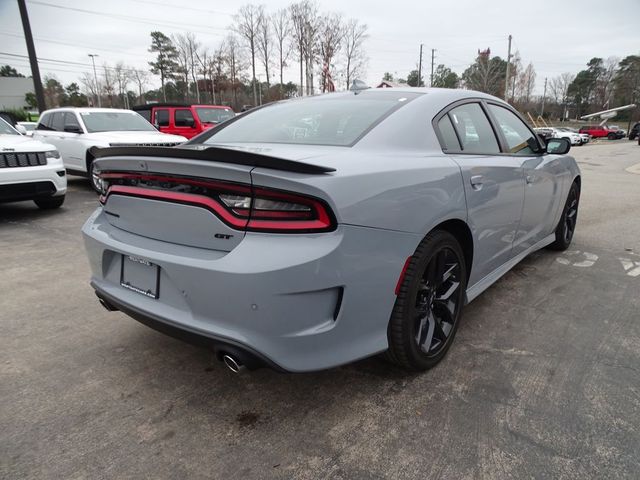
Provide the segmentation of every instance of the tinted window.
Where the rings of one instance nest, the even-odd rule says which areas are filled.
[[[37,129],[42,130],[49,130],[50,128],[50,123],[52,118],[52,114],[51,113],[47,113],[42,115],[39,119],[38,126],[37,124]]]
[[[492,154],[500,152],[498,143],[492,128],[484,112],[478,103],[469,103],[452,109],[449,114],[461,140],[463,152],[467,153],[486,154]]]
[[[166,109],[159,109],[161,110],[156,110],[155,115],[155,120],[157,125],[161,127],[164,126],[169,126],[169,111]]]
[[[175,112],[175,116],[174,118],[176,127],[192,127],[195,125],[195,121],[193,115],[190,110],[186,109],[176,109]]]
[[[76,116],[75,113],[70,112],[66,112],[68,113],[65,113],[64,122],[64,126],[67,127],[74,127],[81,128]]]
[[[142,116],[146,120],[150,122],[151,120],[151,111],[149,110],[137,110],[137,113]]]
[[[58,131],[63,131],[64,129],[64,119],[65,113],[63,112],[55,112],[52,119],[51,126],[52,129]]]
[[[276,103],[249,112],[211,131],[211,135],[201,140],[208,144],[227,142],[248,142],[348,146],[353,144],[379,121],[421,94],[389,91],[394,89],[383,91],[363,91],[358,94],[348,93],[305,98]]]
[[[454,128],[448,115],[445,115],[438,123],[438,128],[440,132],[442,138],[443,144],[442,146],[444,150],[451,151],[460,151],[460,145],[456,134]]]
[[[517,155],[531,155],[535,153],[530,146],[530,142],[533,142],[532,145],[537,145],[537,141],[534,136],[525,123],[520,120],[515,114],[507,109],[500,106],[490,104],[489,109],[494,116],[506,140],[510,153]]]

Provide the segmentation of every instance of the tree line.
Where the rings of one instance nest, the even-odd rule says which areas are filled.
[[[269,101],[330,91],[338,84],[339,88],[346,88],[355,77],[364,76],[367,62],[365,42],[368,37],[368,26],[355,19],[345,19],[338,13],[321,11],[316,0],[302,0],[278,11],[269,12],[264,5],[247,4],[237,10],[223,40],[215,46],[202,41],[192,31],[182,34],[168,35],[160,31],[151,31],[148,52],[154,55],[148,70],[131,67],[121,62],[111,65],[105,63],[97,67],[97,74],[92,71],[84,73],[79,80],[85,93],[87,104],[128,108],[133,104],[151,101],[226,104],[237,110],[247,105],[254,106]],[[284,82],[285,69],[296,66],[300,83]],[[60,104],[67,99],[59,90],[49,105]],[[148,89],[152,75],[160,80],[160,89]],[[45,77],[45,89],[48,82],[56,77]]]

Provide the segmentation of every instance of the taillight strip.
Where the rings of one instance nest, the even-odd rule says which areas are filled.
[[[182,184],[206,187],[219,192],[229,192],[250,195],[254,198],[274,199],[308,206],[310,210],[309,215],[318,218],[300,219],[301,214],[294,211],[278,210],[238,209],[228,208],[214,198],[204,195],[145,187],[114,184],[108,187],[106,194],[99,199],[105,205],[109,197],[114,194],[171,202],[205,208],[232,228],[243,230],[279,233],[310,233],[335,230],[336,226],[335,220],[328,206],[319,200],[305,195],[229,183],[150,174],[104,172],[99,176],[105,180],[132,179],[134,180],[164,182],[171,184]]]
[[[118,185],[114,185],[109,188],[107,195],[107,200],[112,194],[116,194],[171,202],[201,207],[210,211],[227,223],[236,228],[244,229],[247,225],[249,219],[242,219],[235,217],[221,205],[214,200],[206,196],[177,192],[161,190],[156,190],[144,188]]]

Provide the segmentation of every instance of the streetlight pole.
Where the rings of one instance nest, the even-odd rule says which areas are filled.
[[[96,54],[88,54],[89,57],[91,57],[93,66],[95,84],[98,107],[101,107],[101,101],[99,89],[95,64],[95,57],[96,57],[100,56]]]

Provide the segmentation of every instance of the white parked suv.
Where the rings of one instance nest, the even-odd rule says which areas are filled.
[[[98,178],[93,176],[93,157],[90,152],[91,147],[130,146],[175,146],[185,142],[187,138],[177,135],[171,135],[158,132],[150,123],[137,113],[130,110],[99,108],[58,108],[43,112],[40,117],[33,138],[53,144],[61,153],[67,173],[88,176],[92,187],[99,192]]]
[[[29,137],[24,136],[2,119],[0,119],[0,203],[29,200],[33,200],[38,207],[45,209],[58,208],[63,204],[67,188],[65,169],[59,153],[53,145],[33,140]]]

